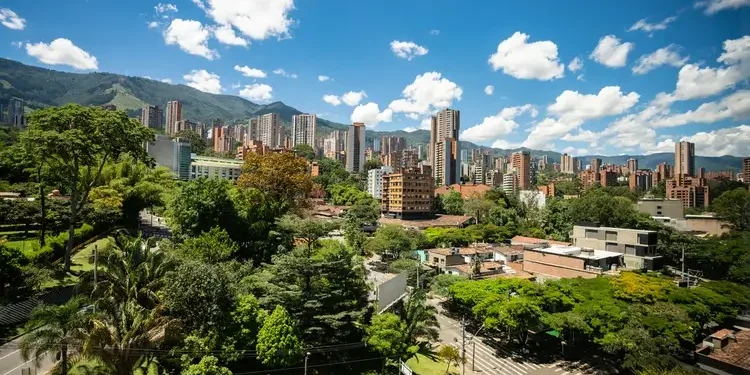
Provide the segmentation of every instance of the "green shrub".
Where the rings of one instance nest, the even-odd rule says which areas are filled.
[[[54,236],[48,237],[44,247],[38,251],[33,261],[38,264],[49,264],[64,256],[69,236],[67,231]],[[77,246],[94,236],[94,228],[90,225],[85,223],[79,228],[75,229],[74,234],[73,247]]]

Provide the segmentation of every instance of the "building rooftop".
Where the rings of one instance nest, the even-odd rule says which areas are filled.
[[[625,231],[640,232],[653,233],[657,233],[656,231],[648,230],[644,230],[628,228],[607,227],[601,226],[598,227],[596,226],[580,225],[576,225],[573,227],[588,228],[592,228],[608,230],[615,231]]]
[[[746,370],[750,370],[750,330],[741,330],[734,332],[726,329],[723,329],[709,336],[720,340],[728,339],[730,341],[722,348],[715,348],[709,352],[704,348],[698,350],[700,355],[704,355],[712,359],[726,363]],[[734,339],[731,339],[731,335],[734,335]]]
[[[568,246],[572,243],[552,240],[535,238],[531,237],[520,236],[516,236],[511,239],[511,243],[516,242],[522,243],[539,244],[546,243],[550,245],[555,245]]]
[[[434,219],[410,220],[405,220],[390,218],[379,218],[379,224],[388,224],[399,225],[410,228],[423,229],[431,227],[460,227],[466,224],[473,219],[471,216],[445,215],[439,215]]]
[[[619,257],[623,255],[622,253],[601,250],[589,249],[584,249],[580,247],[572,246],[564,246],[556,245],[551,247],[532,249],[534,250],[561,255],[571,256],[584,259],[590,259],[594,260],[603,259],[614,257]]]
[[[244,163],[244,161],[235,159],[200,156],[193,154],[191,156],[191,162],[200,164],[206,166],[206,165],[210,166],[231,167],[241,167]]]
[[[492,253],[495,250],[491,247],[485,246],[483,247],[466,247],[458,248],[458,253],[461,255],[471,255],[479,253],[480,254]],[[433,249],[426,249],[427,252],[443,255],[451,255],[453,252],[453,248],[435,248]]]
[[[486,262],[481,262],[480,273],[496,272],[502,272],[504,264],[501,262],[497,262],[490,261]],[[471,264],[462,264],[446,267],[447,270],[452,268],[457,270],[461,273],[465,274],[470,275],[474,274],[474,266]]]
[[[436,196],[449,193],[451,191],[455,191],[461,194],[462,198],[467,198],[472,196],[476,194],[481,196],[487,191],[491,190],[491,186],[483,184],[455,184],[447,186],[443,186],[436,188],[434,194]]]

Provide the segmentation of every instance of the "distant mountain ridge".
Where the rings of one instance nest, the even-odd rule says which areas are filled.
[[[169,100],[180,100],[183,105],[183,114],[186,119],[208,123],[218,117],[228,123],[234,123],[252,117],[273,112],[278,113],[288,128],[293,115],[304,113],[280,101],[264,104],[254,103],[238,96],[207,93],[182,84],[169,84],[147,78],[126,76],[110,73],[68,73],[26,65],[16,61],[0,58],[0,103],[6,103],[12,97],[18,97],[25,100],[27,107],[34,109],[71,103],[86,105],[97,105],[112,104],[134,116],[138,115],[144,103],[164,106]],[[659,153],[647,155],[600,156],[596,155],[582,156],[585,165],[594,157],[601,158],[604,163],[625,164],[628,158],[637,158],[641,168],[653,169],[661,162],[674,163],[673,153]],[[696,166],[712,170],[741,170],[742,158],[732,156],[712,157],[696,156]],[[410,145],[428,144],[430,135],[428,130],[419,130],[412,132],[399,131],[383,132],[368,130],[366,136],[369,141],[382,135],[403,136]],[[318,138],[334,130],[346,129],[346,125],[318,117],[317,130]],[[546,154],[552,162],[560,162],[561,154],[553,151],[521,149],[492,149],[497,153],[510,153],[520,150],[528,150],[535,158]],[[473,143],[461,141],[461,149],[472,149],[481,147]]]

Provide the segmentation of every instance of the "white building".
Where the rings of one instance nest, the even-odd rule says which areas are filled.
[[[258,121],[258,137],[267,147],[274,148],[279,148],[283,147],[283,130],[278,113],[268,113],[261,116]]]
[[[315,144],[316,114],[301,114],[299,115],[294,115],[292,119],[292,142],[291,146],[294,147],[298,145],[306,144],[314,148]]]
[[[377,199],[382,199],[383,179],[383,174],[388,174],[393,172],[393,168],[390,166],[384,166],[380,168],[368,171],[367,188],[367,193],[373,197]]]
[[[504,175],[503,176],[502,188],[506,193],[510,193],[515,192],[515,191],[517,187],[517,180],[518,182],[517,176],[515,172],[511,172]]]
[[[190,179],[195,179],[203,177],[208,178],[222,178],[234,181],[238,179],[241,173],[241,169],[243,164],[242,160],[220,158],[200,156],[194,154],[191,156],[192,160],[190,167]]]

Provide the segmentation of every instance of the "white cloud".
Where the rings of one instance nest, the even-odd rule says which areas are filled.
[[[586,130],[579,130],[577,134],[573,135],[574,134],[567,134],[560,139],[565,140],[563,141],[580,142],[595,143],[599,138],[601,134]]]
[[[160,3],[154,7],[157,14],[160,14],[170,12],[178,12],[178,9],[176,5],[167,3],[166,4]]]
[[[420,115],[416,113],[409,113],[405,114],[405,118],[406,117],[413,120],[419,120]]]
[[[629,42],[622,43],[618,38],[613,35],[608,35],[601,38],[594,51],[591,53],[590,58],[598,62],[603,65],[614,68],[622,67],[626,65],[627,61],[627,56],[634,47],[634,44]]]
[[[361,122],[368,126],[373,128],[381,122],[391,122],[392,120],[393,111],[388,108],[380,112],[378,104],[370,101],[369,103],[355,107],[351,115],[350,120],[353,122]]]
[[[191,0],[196,6],[202,10],[206,11],[206,7],[202,0]]]
[[[426,130],[431,130],[431,118],[429,117],[427,118],[425,118],[421,121],[419,129]]]
[[[213,29],[213,33],[215,38],[221,43],[228,45],[238,46],[242,46],[246,47],[250,43],[246,40],[236,35],[235,30],[229,25],[221,25]]]
[[[509,134],[518,127],[518,123],[514,119],[524,113],[529,112],[534,108],[529,104],[522,106],[504,108],[495,115],[487,117],[479,124],[473,126],[463,131],[460,135],[461,139],[473,142],[481,142],[496,139]]]
[[[341,104],[341,101],[338,96],[334,95],[324,95],[323,97],[323,101],[334,106],[337,106]]]
[[[291,73],[286,72],[284,69],[280,68],[275,70],[274,69],[273,73],[279,75],[286,77],[295,79],[298,78],[297,74]]]
[[[243,76],[249,77],[252,78],[265,78],[267,77],[266,73],[259,69],[253,68],[251,68],[247,66],[243,66],[235,65],[234,70],[239,72],[243,74]]]
[[[367,94],[363,91],[356,92],[350,91],[341,96],[341,100],[346,104],[350,106],[355,106],[359,105],[363,98],[367,97]]]
[[[322,82],[329,81],[330,79],[330,77],[325,75],[319,75],[318,78],[319,81]]]
[[[191,72],[183,76],[187,85],[201,91],[216,94],[220,94],[223,90],[220,81],[220,76],[216,74],[207,72],[206,70],[192,70]]]
[[[233,89],[237,89],[243,86],[238,82],[239,83],[233,84],[232,84],[231,88]]]
[[[583,74],[580,74],[575,78],[579,81],[585,81],[584,76]]]
[[[11,45],[17,48],[22,48],[23,46],[23,42],[19,41],[13,41],[15,42],[11,42]]]
[[[495,71],[502,69],[505,74],[521,79],[536,79],[544,81],[564,77],[564,65],[558,60],[558,47],[553,41],[540,41],[528,43],[529,35],[516,31],[512,36],[498,44],[497,51],[489,57],[488,62]]]
[[[98,69],[98,63],[97,58],[73,44],[70,40],[63,38],[58,38],[48,44],[41,42],[34,44],[26,43],[25,46],[28,55],[35,57],[42,63],[54,65],[67,65],[80,70],[91,70]]]
[[[738,9],[745,6],[750,6],[750,0],[707,0],[703,1],[700,1],[695,4],[695,8],[700,8],[705,7],[705,14],[711,15],[723,10],[734,9]]]
[[[562,152],[574,156],[583,156],[587,154],[588,150],[584,148],[580,148],[570,147],[570,146],[563,149]]]
[[[433,30],[430,30],[430,34],[436,36],[440,34],[440,30],[435,29],[431,29]]]
[[[730,118],[740,119],[750,117],[750,91],[746,90],[740,90],[728,96],[717,102],[710,102],[701,104],[697,109],[678,114],[653,119],[650,123],[654,127],[670,127],[679,126],[692,123],[712,123]]]
[[[460,100],[463,92],[462,88],[455,83],[447,79],[442,77],[441,73],[435,72],[428,72],[417,76],[413,82],[406,87],[402,92],[404,98],[395,100],[390,103],[389,108],[396,112],[425,114],[451,106],[454,100]]]
[[[0,8],[0,23],[5,26],[13,30],[22,30],[25,28],[25,24],[26,20],[20,17],[13,11],[7,8]]]
[[[418,128],[414,127],[407,127],[403,129],[404,131],[409,133],[419,130]]]
[[[494,91],[494,86],[492,85],[487,85],[484,89],[485,94],[488,95],[493,95]]]
[[[572,71],[570,72],[575,72],[579,70],[583,67],[583,62],[581,58],[577,57],[575,57],[568,65],[568,70]]]
[[[678,45],[671,44],[669,46],[658,49],[650,54],[640,56],[632,70],[633,73],[640,75],[645,74],[663,65],[670,65],[676,67],[681,67],[687,63],[689,57],[682,57],[680,54]]]
[[[211,32],[198,21],[190,20],[174,19],[164,33],[164,40],[167,45],[178,45],[184,51],[190,54],[200,56],[210,60],[219,57],[218,53],[208,47],[208,40]]]
[[[159,80],[163,83],[171,84],[173,83],[171,79],[167,78]]]
[[[428,49],[413,42],[401,41],[394,40],[390,44],[391,49],[394,54],[400,58],[404,58],[411,61],[414,57],[426,55],[429,51]]]
[[[152,29],[160,27],[162,25],[158,22],[156,21],[152,21],[147,23],[147,27],[150,29]]]
[[[709,132],[700,132],[693,135],[681,138],[681,141],[687,141],[695,144],[695,150],[696,154],[707,156],[721,156],[725,155],[744,156],[750,155],[750,125],[741,125],[739,126],[714,130]]]
[[[515,149],[520,147],[523,145],[520,143],[510,142],[506,140],[501,139],[494,142],[491,146],[493,148],[505,149],[506,150]]]
[[[218,24],[236,28],[244,35],[254,40],[262,40],[272,37],[285,38],[289,36],[289,30],[294,21],[288,15],[294,8],[294,0],[208,0],[204,3],[199,0],[193,0],[200,8],[205,10],[207,15]]]
[[[239,93],[240,96],[253,101],[267,101],[272,99],[272,87],[266,84],[253,84],[251,85],[246,85]]]
[[[672,16],[666,18],[659,22],[655,23],[649,23],[646,18],[639,20],[628,29],[629,32],[640,30],[649,33],[653,33],[654,31],[665,30],[669,24],[677,20],[677,16]]]

